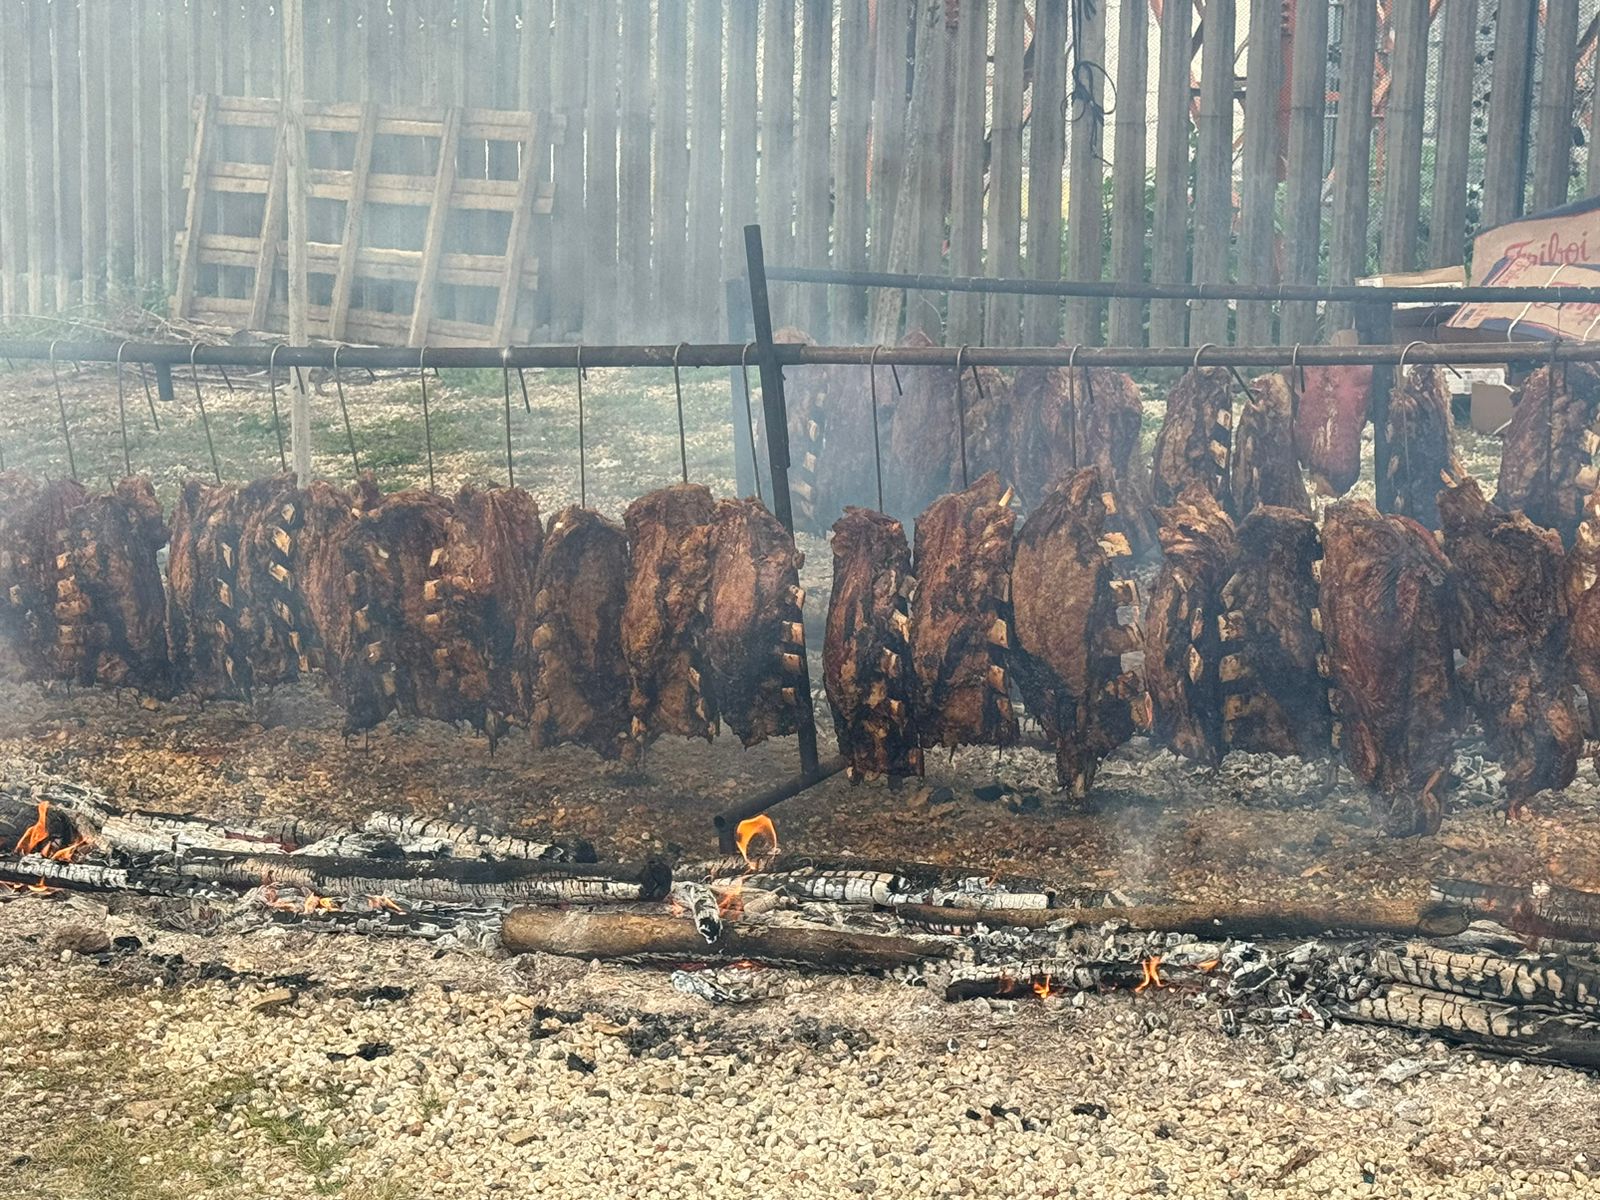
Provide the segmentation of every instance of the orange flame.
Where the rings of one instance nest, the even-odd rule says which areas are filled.
[[[1048,972],[1042,982],[1035,980],[1032,985],[1035,993],[1040,999],[1045,999],[1054,994],[1051,984],[1052,975]]]
[[[339,907],[338,903],[332,899],[311,893],[305,899],[302,910],[306,914],[336,911]]]
[[[753,865],[749,847],[758,836],[765,835],[771,846],[760,857],[775,855],[778,851],[778,841],[774,823],[765,813],[740,822],[736,829],[735,838],[736,847],[747,864]]]
[[[737,920],[743,915],[743,903],[742,899],[743,879],[735,881],[733,886],[723,891],[718,897],[718,910],[720,915],[728,919]]]
[[[15,851],[18,855],[30,854],[43,847],[47,848],[50,840],[48,825],[49,804],[48,800],[40,800],[37,807],[37,818],[34,824],[24,831],[16,844]]]
[[[1162,961],[1160,957],[1153,956],[1144,960],[1141,965],[1143,976],[1142,982],[1134,988],[1135,995],[1141,993],[1151,986],[1160,989],[1166,986],[1165,982],[1160,975],[1159,969]]]
[[[1220,959],[1212,959],[1197,964],[1197,969],[1203,973],[1208,973],[1216,969],[1220,964]]]
[[[385,896],[372,895],[367,898],[370,909],[377,911],[387,911],[392,913],[404,915],[406,910],[393,900]]]
[[[88,841],[80,837],[67,845],[48,853],[48,857],[53,860],[63,862],[70,862],[79,850],[89,845]]]

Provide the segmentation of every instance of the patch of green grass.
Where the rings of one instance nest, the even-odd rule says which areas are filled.
[[[262,1133],[269,1143],[285,1148],[307,1173],[320,1181],[346,1158],[346,1148],[336,1142],[325,1142],[326,1126],[307,1122],[296,1116],[285,1118],[253,1110],[246,1113],[246,1125]],[[319,1181],[319,1194],[327,1194]]]

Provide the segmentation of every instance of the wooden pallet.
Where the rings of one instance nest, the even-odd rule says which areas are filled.
[[[341,204],[343,216],[312,223],[307,270],[323,299],[307,307],[310,331],[335,340],[417,345],[506,345],[530,337],[532,297],[539,285],[534,223],[552,212],[554,182],[547,176],[552,123],[534,113],[468,108],[431,109],[346,103],[308,104],[305,130],[339,166],[320,165],[313,152],[309,200]],[[185,228],[178,236],[178,270],[172,305],[174,315],[266,332],[286,331],[286,166],[280,106],[271,99],[202,96],[196,99],[195,134],[185,178],[188,194]],[[392,213],[420,210],[425,217],[404,245],[375,245],[374,226],[385,208]],[[228,153],[230,130],[268,131],[273,137],[269,162]],[[490,178],[484,165],[498,163],[515,177]],[[397,170],[431,161],[431,174]],[[490,214],[505,214],[503,239]],[[446,247],[469,241],[476,252]],[[481,252],[486,241],[498,244],[495,252]]]

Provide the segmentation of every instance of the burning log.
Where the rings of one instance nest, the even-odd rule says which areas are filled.
[[[1123,602],[1137,614],[1137,591],[1132,581],[1116,582],[1102,538],[1106,513],[1098,470],[1089,467],[1061,481],[1026,519],[1018,535],[1010,580],[1016,639],[1007,658],[1028,711],[1036,716],[1055,747],[1057,781],[1080,799],[1088,794],[1100,762],[1134,733],[1130,701],[1139,691],[1137,676],[1122,671],[1122,653],[1139,650],[1143,641],[1135,616],[1125,626],[1118,617]],[[1003,622],[990,633],[1009,646],[1011,639]]]
[[[1592,1068],[1600,1067],[1600,1021],[1570,1013],[1544,1011],[1442,993],[1395,983],[1377,995],[1346,1004],[1335,1010],[1341,1018],[1395,1026],[1529,1060]]]
[[[1600,943],[1600,894],[1543,883],[1533,884],[1525,888],[1481,883],[1467,880],[1443,879],[1431,884],[1430,897],[1436,904],[1490,920],[1523,937]]]
[[[706,654],[709,661],[711,693],[717,710],[746,747],[796,731],[803,705],[800,676],[806,650],[798,572],[803,560],[789,532],[760,504],[753,500],[722,500],[714,510],[711,537],[711,572],[706,612]]]
[[[1566,957],[1508,958],[1493,953],[1454,950],[1421,942],[1411,942],[1399,949],[1383,948],[1373,952],[1367,972],[1376,978],[1426,989],[1492,1001],[1543,1006],[1600,1015],[1600,968],[1571,961]]]
[[[956,964],[951,970],[943,990],[945,1001],[956,1002],[977,998],[1016,999],[1043,998],[1054,994],[1116,988],[1141,993],[1149,989],[1197,990],[1206,986],[1216,965],[1215,956],[1221,948],[1209,943],[1182,946],[1180,950],[1207,956],[1193,961],[1179,961],[1153,955],[1136,960],[1102,959],[1068,954],[976,964]]]
[[[1152,471],[1154,504],[1172,506],[1191,485],[1198,484],[1224,505],[1231,501],[1230,476],[1233,380],[1230,371],[1216,367],[1198,367],[1187,372],[1169,392],[1163,421],[1155,445]]]
[[[1485,500],[1476,482],[1464,476],[1439,494],[1438,509],[1444,528],[1444,550],[1455,569],[1454,642],[1466,658],[1458,674],[1467,698],[1484,726],[1489,745],[1506,766],[1505,789],[1513,813],[1541,789],[1565,787],[1574,779],[1584,740],[1571,692],[1563,585],[1564,558],[1559,535],[1534,525],[1524,514],[1507,514]]]
[[[1600,373],[1588,364],[1564,363],[1537,369],[1528,375],[1503,436],[1501,464],[1494,503],[1508,511],[1521,511],[1536,525],[1557,530],[1566,545],[1571,545],[1587,499],[1599,482],[1593,454],[1600,441],[1595,428],[1600,418]]]
[[[1390,449],[1388,472],[1394,495],[1394,513],[1412,518],[1430,530],[1439,528],[1437,494],[1448,480],[1466,474],[1455,453],[1450,399],[1441,368],[1431,365],[1411,368],[1403,380],[1398,380],[1389,400],[1387,433]]]
[[[1238,527],[1238,565],[1222,591],[1220,680],[1224,698],[1223,741],[1228,748],[1313,759],[1325,756],[1330,746],[1331,718],[1319,666],[1323,653],[1317,572],[1321,549],[1316,527],[1310,517],[1292,509],[1263,504],[1255,508]]]
[[[593,846],[586,839],[570,838],[547,840],[497,833],[473,825],[439,819],[389,812],[379,812],[367,816],[361,827],[364,832],[380,835],[404,843],[437,841],[448,846],[453,857],[484,857],[582,863],[596,862]]]
[[[1271,372],[1252,381],[1250,393],[1238,421],[1232,467],[1232,515],[1245,518],[1259,505],[1278,506],[1310,515],[1311,508],[1294,443],[1294,397],[1282,375]]]
[[[1329,507],[1324,524],[1321,605],[1336,726],[1335,740],[1357,778],[1383,798],[1379,809],[1389,832],[1400,834],[1435,831],[1443,813],[1435,789],[1450,763],[1450,734],[1460,721],[1460,700],[1454,677],[1448,563],[1431,534],[1411,519],[1382,515],[1366,501],[1345,501]]]
[[[632,739],[623,753],[636,756],[649,741],[666,733],[711,740],[716,730],[717,712],[703,682],[709,667],[705,655],[705,608],[711,573],[710,543],[713,502],[709,490],[701,485],[682,484],[661,489],[632,502],[624,516],[631,549],[631,570],[621,622],[622,645],[631,676]]]
[[[1196,762],[1217,763],[1223,752],[1224,705],[1222,696],[1220,619],[1226,609],[1221,590],[1230,577],[1238,553],[1233,524],[1212,493],[1201,483],[1190,484],[1171,507],[1157,508],[1158,532],[1166,559],[1156,580],[1146,615],[1145,677],[1152,705],[1152,736],[1157,742]]]
[[[841,751],[848,759],[851,780],[881,775],[902,776],[922,774],[922,756],[912,706],[916,684],[913,674],[908,596],[915,592],[910,553],[900,521],[870,510],[851,507],[833,527],[833,582],[824,643],[824,680]]]
[[[1015,514],[997,476],[991,471],[965,491],[941,497],[916,521],[914,562],[918,583],[911,609],[912,655],[917,684],[917,720],[923,745],[1012,744],[1017,734],[1005,666],[1005,646],[995,644],[994,629],[1010,625],[1010,571]]]
[[[536,578],[531,639],[535,652],[530,727],[535,748],[570,742],[587,746],[605,758],[619,758],[629,738],[629,676],[621,638],[622,613],[626,604],[629,567],[627,540],[622,528],[593,511],[572,506],[553,516]]]
[[[1359,477],[1361,462],[1361,436],[1368,417],[1373,371],[1369,366],[1315,366],[1298,369],[1298,395],[1295,410],[1295,446],[1300,462],[1306,467],[1319,494],[1336,497],[1344,495]]]

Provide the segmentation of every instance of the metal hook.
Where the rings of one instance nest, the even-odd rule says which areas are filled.
[[[1198,370],[1200,365],[1200,359],[1205,350],[1217,348],[1216,344],[1207,342],[1197,348],[1191,366],[1191,370]]]
[[[277,343],[269,354],[269,397],[272,411],[274,431],[280,459],[280,469],[287,474],[289,470],[282,431],[280,410],[278,405],[275,366],[276,355],[283,347],[283,343]]]
[[[880,344],[874,347],[869,357],[869,380],[876,486],[877,508],[881,513],[884,509],[884,500],[876,374],[876,357],[884,347]]]
[[[687,484],[688,480],[685,425],[679,359],[682,349],[688,344],[680,341],[674,349],[672,362],[674,379],[679,439],[682,483]]]
[[[155,396],[151,389],[144,362],[140,360],[139,365],[140,380],[147,402],[147,406],[150,413],[155,431],[159,433],[161,429],[155,403]]]
[[[968,346],[964,344],[957,350],[955,380],[955,397],[957,409],[957,424],[960,455],[961,478],[963,491],[969,486],[965,430],[965,406],[961,383],[963,362]]]
[[[1296,375],[1296,393],[1304,393],[1306,385],[1305,372],[1298,359],[1302,344],[1296,343],[1293,348],[1291,354],[1290,368]]]
[[[764,503],[759,466],[756,460],[756,445],[757,441],[748,369],[748,355],[757,345],[753,342],[746,342],[741,351],[741,371],[746,422],[749,431],[752,462],[751,467],[758,502]]]
[[[1397,375],[1402,382],[1405,376],[1406,368],[1406,360],[1412,348],[1425,344],[1421,339],[1409,342],[1402,350],[1400,354],[1397,366]]]
[[[586,455],[585,432],[584,393],[583,387],[586,374],[583,362],[584,345],[580,342],[577,347],[576,358],[577,384],[577,407],[580,497],[580,506],[586,507]]]
[[[1077,415],[1075,366],[1077,356],[1082,348],[1082,344],[1075,344],[1069,353],[1067,364],[1069,419],[1069,449],[1071,466],[1075,471],[1079,464],[1077,437]]]
[[[517,370],[520,390],[524,403],[525,414],[531,414],[531,404],[523,368],[519,366]]]
[[[68,457],[70,475],[75,482],[78,478],[75,463],[75,459],[65,404],[57,367],[56,352],[57,341],[52,341],[49,346],[48,357],[57,400],[61,427]]]
[[[132,476],[130,451],[126,415],[123,361],[124,352],[129,342],[125,340],[119,345],[115,364],[115,372],[120,434],[126,475]]]
[[[341,344],[335,347],[333,357],[333,371],[335,387],[347,436],[347,443],[352,460],[355,476],[359,480],[361,471],[345,394],[339,363],[339,355],[344,347]]]
[[[504,397],[503,409],[508,487],[515,487],[514,476],[512,442],[510,368],[509,364],[510,346],[503,349],[502,358]]]
[[[214,474],[217,483],[221,484],[220,468],[209,423],[209,418],[204,404],[203,395],[198,377],[196,358],[200,343],[192,344],[189,359],[192,383],[201,417]]]
[[[419,379],[424,425],[425,445],[427,464],[428,488],[431,493],[436,490],[431,432],[431,418],[428,400],[425,363],[426,346],[419,349]]]

